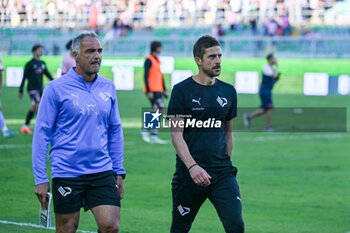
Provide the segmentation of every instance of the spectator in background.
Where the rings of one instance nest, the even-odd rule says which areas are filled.
[[[118,39],[118,38],[126,36],[129,30],[131,30],[131,26],[129,24],[129,20],[127,12],[123,12],[121,15],[122,18],[116,17],[113,23],[113,37],[114,39]]]
[[[266,15],[263,21],[262,20],[263,35],[266,36],[268,35],[268,31],[267,28],[269,21],[269,19]]]
[[[225,34],[225,32],[221,25],[222,24],[220,24],[216,25],[213,29],[212,27],[212,35],[217,38],[222,47],[224,47],[225,43],[225,42],[222,38]]]
[[[283,31],[280,25],[278,25],[276,32],[277,37],[278,36],[282,36],[283,32]]]
[[[96,4],[94,4],[90,7],[89,12],[89,26],[93,28],[97,28],[98,24],[98,8]]]
[[[121,36],[123,36],[123,37],[127,35],[128,31],[129,31],[133,28],[130,25],[130,23],[132,16],[129,10],[125,11],[120,14],[120,19],[122,28],[122,32]]]
[[[280,17],[280,24],[282,31],[282,35],[285,36],[289,36],[291,33],[291,27],[289,23],[288,16],[286,15],[284,15]]]
[[[272,18],[271,18],[267,24],[267,34],[270,36],[275,36],[277,32],[278,26],[279,26],[276,21]]]
[[[117,16],[114,20],[113,24],[112,28],[113,26],[113,31],[115,39],[116,38],[118,38],[120,34],[119,29],[120,31],[120,21]]]
[[[66,45],[66,49],[69,50],[69,54],[68,52],[64,57],[62,61],[61,70],[61,74],[63,75],[67,73],[71,68],[76,66],[75,60],[73,56],[72,47],[72,40],[70,40]]]
[[[212,30],[212,34],[215,36],[213,37],[219,37],[219,38],[223,36],[224,36],[225,32],[224,29],[223,29],[221,24],[216,25]]]
[[[256,36],[258,32],[257,31],[257,22],[256,17],[251,17],[250,21],[249,22],[251,30],[253,36]]]
[[[232,10],[231,10],[227,12],[227,21],[230,26],[230,31],[234,31],[235,30],[236,18],[236,13]]]
[[[174,23],[175,19],[175,0],[168,0],[166,4],[167,12],[170,23]]]
[[[4,22],[14,27],[18,26],[31,25],[40,26],[45,23],[46,25],[63,26],[70,25],[70,27],[80,26],[85,27],[87,17],[90,26],[96,28],[98,24],[99,14],[107,18],[107,22],[113,20],[108,12],[111,9],[116,9],[116,13],[122,20],[124,25],[131,25],[154,26],[154,24],[160,24],[164,23],[173,24],[180,24],[186,17],[186,22],[191,23],[203,18],[206,14],[210,19],[222,20],[225,14],[229,25],[238,25],[239,18],[237,18],[241,11],[244,22],[248,21],[255,11],[261,17],[273,14],[285,14],[287,11],[291,20],[300,26],[302,22],[310,22],[312,16],[316,12],[322,12],[336,5],[338,1],[332,0],[317,0],[309,1],[303,0],[297,1],[275,0],[274,1],[262,0],[241,1],[235,0],[164,0],[160,1],[146,0],[120,0],[116,1],[108,0],[54,0],[27,0],[23,1],[13,0],[8,1],[1,1],[4,9]],[[233,11],[236,15],[236,22],[233,24],[228,20]],[[130,21],[126,24],[121,16],[123,12],[127,12],[127,17]],[[140,13],[135,17],[136,12]],[[258,17],[258,21],[263,20]],[[294,2],[290,5],[288,2]]]

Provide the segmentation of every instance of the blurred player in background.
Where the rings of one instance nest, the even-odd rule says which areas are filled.
[[[122,127],[119,114],[117,97],[113,82],[99,75],[102,56],[102,48],[96,34],[88,32],[81,34],[73,40],[73,51],[77,66],[62,77],[51,82],[46,87],[41,101],[35,126],[33,141],[32,161],[36,187],[35,192],[42,206],[46,206],[45,196],[50,189],[49,182],[46,171],[47,152],[49,144],[51,145],[50,156],[52,175],[52,189],[57,233],[76,232],[78,227],[81,207],[84,207],[85,211],[91,210],[95,218],[100,232],[119,232],[120,202],[124,192],[123,179],[125,175],[125,170],[123,166],[123,149],[124,143]]]
[[[199,119],[205,121],[209,119],[216,119],[220,122],[220,126],[215,128],[184,127],[172,126],[171,130],[172,142],[177,153],[176,168],[172,183],[172,189],[173,205],[171,233],[187,233],[190,229],[198,211],[207,198],[212,202],[227,233],[244,233],[244,223],[242,217],[242,208],[239,187],[236,179],[237,169],[232,164],[231,159],[233,147],[232,120],[237,116],[237,96],[235,88],[231,85],[217,79],[221,72],[221,60],[222,52],[220,44],[216,39],[210,36],[201,36],[194,45],[193,54],[199,70],[198,74],[188,78],[174,86],[168,108],[168,117],[173,121],[184,123],[188,120]],[[180,115],[192,117],[187,119],[178,117]]]
[[[25,80],[28,79],[27,91],[31,99],[31,106],[28,112],[25,120],[25,124],[21,128],[21,133],[32,134],[32,132],[29,128],[30,122],[34,115],[37,111],[43,90],[43,74],[45,74],[50,80],[54,80],[51,74],[50,74],[44,61],[40,60],[43,52],[43,47],[38,44],[34,45],[32,49],[33,57],[30,61],[26,63],[25,67],[22,81],[19,90],[19,99],[23,99],[23,89],[25,84]]]
[[[0,98],[0,127],[4,138],[8,138],[17,135],[18,133],[17,131],[13,131],[8,129],[4,118],[2,110],[1,100]],[[1,99],[2,90],[2,84],[3,80],[2,75],[4,67],[2,62],[2,58],[0,53],[0,97]]]
[[[153,111],[159,110],[159,111],[163,112],[164,105],[162,100],[162,96],[168,99],[168,94],[164,83],[164,79],[163,75],[161,71],[161,65],[160,61],[158,57],[162,50],[162,44],[158,41],[153,41],[151,44],[151,54],[147,56],[144,65],[144,80],[145,84],[144,87],[144,91],[151,104]],[[151,133],[147,131],[141,133],[144,141],[150,143],[156,143],[163,144],[168,143],[158,137],[158,130],[152,130]]]
[[[272,92],[273,87],[275,83],[279,80],[280,73],[278,71],[278,65],[277,60],[272,53],[267,55],[267,59],[268,63],[262,69],[262,81],[260,91],[260,97],[262,104],[260,108],[254,112],[249,114],[245,113],[243,115],[243,119],[245,127],[250,127],[252,119],[261,115],[266,114],[266,123],[265,132],[273,132],[276,130],[271,127],[271,121],[273,113]]]
[[[67,73],[70,69],[76,65],[75,60],[73,56],[72,47],[72,40],[71,40],[66,44],[66,48],[69,52],[64,57],[62,61],[61,68],[61,74],[63,75]]]

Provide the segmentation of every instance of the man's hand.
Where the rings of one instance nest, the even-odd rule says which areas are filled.
[[[166,91],[162,91],[164,92],[162,93],[165,98],[167,99],[169,96],[168,92],[165,90]]]
[[[46,195],[50,190],[50,186],[48,181],[47,183],[43,183],[38,185],[36,185],[35,189],[35,193],[37,196],[40,203],[41,203],[41,207],[44,209],[46,209]]]
[[[210,180],[212,177],[202,168],[198,165],[197,165],[193,167],[189,170],[189,172],[193,181],[199,186],[208,186],[211,184]]]
[[[121,199],[123,198],[124,190],[123,178],[122,176],[118,176],[117,174],[116,182],[119,188],[120,198]]]
[[[18,95],[19,99],[22,99],[23,95],[23,93],[19,93]]]
[[[147,95],[148,98],[151,102],[153,100],[154,96],[153,92],[148,92]]]

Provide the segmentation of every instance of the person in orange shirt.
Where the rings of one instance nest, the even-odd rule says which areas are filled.
[[[147,56],[144,65],[144,78],[145,84],[143,89],[145,93],[151,104],[153,111],[159,110],[159,111],[163,112],[164,105],[162,101],[162,96],[168,99],[168,94],[165,87],[163,75],[161,71],[161,65],[160,61],[158,57],[162,50],[162,46],[161,42],[157,41],[153,41],[151,44],[151,54]],[[152,132],[144,131],[141,132],[143,140],[149,143],[154,143],[165,144],[166,142],[158,137],[158,132],[155,130],[150,131]]]

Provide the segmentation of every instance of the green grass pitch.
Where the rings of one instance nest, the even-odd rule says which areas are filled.
[[[247,233],[345,233],[350,231],[350,133],[234,133],[234,149],[232,161],[239,171],[237,177],[241,191],[245,224]],[[140,136],[141,108],[150,105],[142,92],[142,69],[135,69],[135,91],[118,91],[119,106],[125,134],[125,165],[128,174],[125,183],[125,196],[122,202],[121,233],[168,233],[171,221],[171,180],[175,165],[175,152],[171,145],[152,145],[144,143]],[[20,135],[6,140],[0,137],[0,220],[38,224],[39,214],[39,203],[34,193],[34,182],[31,166],[31,146],[32,136]],[[314,60],[280,59],[280,69],[284,76],[275,88],[274,102],[276,107],[345,107],[350,108],[350,96],[307,97],[302,95],[302,76],[304,72],[326,72],[333,75],[350,73],[350,62],[346,60]],[[29,99],[27,93],[21,101],[17,97],[18,89],[4,87],[1,98],[4,114],[10,129],[20,130],[29,106]],[[193,225],[191,233],[219,233],[224,231],[215,210],[208,200],[202,207]],[[222,79],[233,84],[235,70],[259,70],[264,63],[264,59],[223,59]],[[96,224],[91,212],[81,214],[79,229],[97,232]],[[49,230],[9,225],[0,223],[0,232],[54,232]],[[238,103],[240,107],[254,107],[260,105],[257,95],[238,95]],[[23,66],[29,57],[6,57],[2,58],[5,66]],[[193,59],[189,58],[176,59],[176,69],[191,69],[196,72]],[[61,57],[43,57],[52,73],[60,66]],[[102,67],[100,74],[108,78],[112,77],[111,67]],[[165,139],[170,140],[170,134],[164,132],[159,135]],[[166,74],[166,84],[170,86],[170,77]]]

